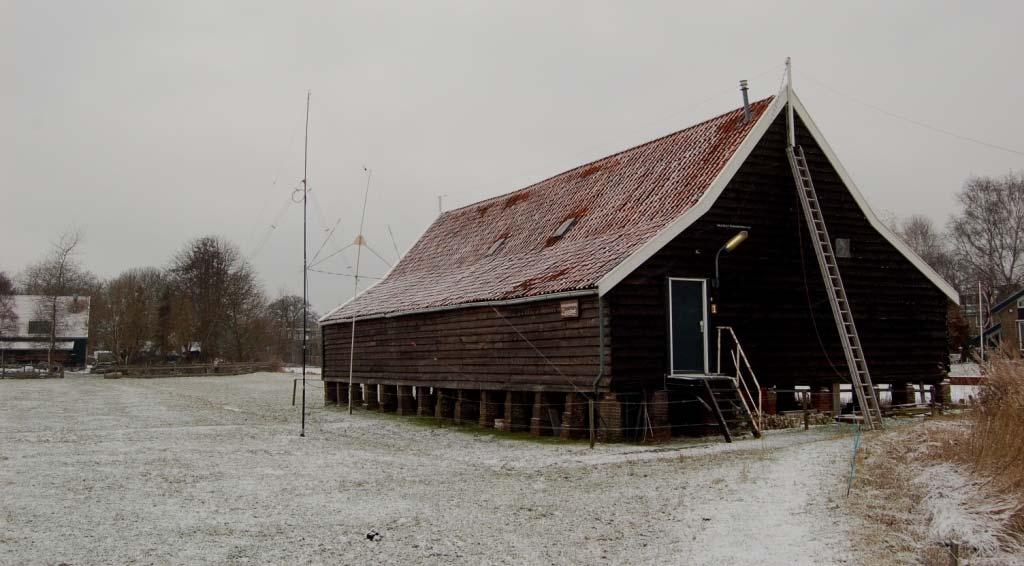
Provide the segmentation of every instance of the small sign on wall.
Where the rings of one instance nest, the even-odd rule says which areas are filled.
[[[837,257],[842,258],[851,258],[851,250],[850,239],[846,238],[837,238],[835,241],[835,253]]]
[[[579,318],[579,302],[577,298],[572,300],[567,300],[561,301],[560,306],[561,318]]]

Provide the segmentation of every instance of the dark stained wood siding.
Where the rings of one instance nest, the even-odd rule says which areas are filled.
[[[762,384],[778,385],[823,383],[847,378],[845,360],[785,153],[785,114],[779,117],[709,212],[612,290],[606,298],[611,316],[612,356],[615,372],[612,389],[625,390],[659,386],[668,370],[667,321],[667,276],[713,278],[715,251],[739,230],[719,224],[750,225],[750,238],[735,251],[721,256],[721,289],[708,289],[719,314],[709,315],[710,369],[715,371],[714,326],[733,326]],[[798,128],[798,143],[804,147],[831,237],[851,239],[852,257],[838,260],[874,382],[914,380],[935,381],[944,378],[947,367],[946,318],[947,298],[887,241],[872,228],[818,146],[802,127]]]
[[[356,320],[354,381],[358,383],[387,383],[480,389],[571,391],[577,388],[590,391],[600,369],[597,296],[585,296],[572,299],[579,301],[579,318],[562,318],[560,310],[561,299],[494,307],[477,307],[387,318]],[[351,323],[324,326],[324,378],[328,380],[348,380]],[[610,360],[609,338],[606,334],[605,359]]]

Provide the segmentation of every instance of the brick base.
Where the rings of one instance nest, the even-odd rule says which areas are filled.
[[[435,411],[434,416],[439,419],[450,420],[454,418],[455,405],[457,397],[457,390],[447,389],[435,389],[436,395]]]
[[[565,439],[578,439],[585,438],[589,436],[587,425],[587,413],[588,403],[584,396],[578,393],[567,393],[562,419],[562,425],[560,433],[560,438]]]
[[[416,386],[416,402],[417,406],[416,413],[419,416],[434,416],[436,408],[436,397],[435,393],[431,391],[430,387],[422,386]]]
[[[531,407],[530,406],[530,394],[525,392],[511,391],[505,391],[505,403],[502,430],[509,432],[518,432],[527,431],[530,426]]]
[[[670,440],[672,435],[671,426],[669,418],[669,402],[668,391],[664,390],[652,391],[648,396],[647,405],[648,414],[650,421],[650,426],[653,431],[647,430],[647,442],[666,442]]]
[[[913,384],[902,383],[890,385],[891,405],[898,405],[915,404],[917,400],[915,395],[916,389]]]
[[[532,394],[533,402],[531,409],[530,428],[530,434],[534,436],[548,436],[553,435],[560,423],[552,423],[549,412],[550,395],[540,392],[536,392]]]
[[[479,420],[479,391],[473,390],[459,389],[454,410],[454,418],[457,423],[464,424],[476,424]]]
[[[778,409],[776,392],[774,388],[762,388],[762,412],[765,414],[778,414]]]
[[[832,410],[832,392],[830,387],[812,387],[810,392],[811,400],[810,409],[815,412],[824,413],[830,413]]]
[[[599,418],[597,426],[597,439],[602,442],[620,442],[623,440],[622,421],[622,405],[615,393],[604,393],[601,397],[599,404]]]
[[[503,396],[502,392],[488,391],[480,391],[479,414],[479,418],[478,422],[479,426],[492,429],[495,425],[495,419],[502,418],[503,410]]]
[[[943,405],[951,403],[951,389],[950,382],[947,380],[939,383],[933,384],[932,389],[932,403],[938,405]]]
[[[383,384],[379,386],[380,392],[380,405],[378,410],[381,412],[396,412],[398,403],[397,394],[397,386],[393,385]]]
[[[407,416],[416,414],[416,401],[413,396],[413,390],[412,386],[407,386],[399,385],[397,388],[397,403],[396,412],[398,415]]]

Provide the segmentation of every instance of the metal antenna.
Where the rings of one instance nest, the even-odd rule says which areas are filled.
[[[372,177],[372,169],[362,166],[368,175],[365,189],[359,229],[359,232],[354,243],[357,247],[357,255],[355,268],[354,281],[353,300],[358,295],[359,272],[362,248],[365,244],[365,239],[363,233],[368,194]],[[356,317],[353,313],[351,324],[350,343],[348,402],[349,415],[353,410],[352,403],[352,395],[354,364],[354,354],[356,323]]]
[[[787,121],[787,136],[788,147],[795,147],[795,126],[792,100],[793,96],[792,83],[792,69],[791,58],[787,57],[785,62],[786,72],[786,89]]]
[[[303,300],[302,315],[303,319],[302,326],[303,333],[302,340],[302,379],[301,428],[300,437],[305,437],[306,417],[306,377],[308,321],[307,307],[308,303],[308,277],[307,254],[307,208],[308,186],[308,139],[309,111],[311,91],[307,90],[307,97],[305,127],[304,156],[304,170],[302,182],[303,197]]]

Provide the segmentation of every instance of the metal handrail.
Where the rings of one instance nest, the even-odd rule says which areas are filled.
[[[721,361],[721,349],[723,331],[728,331],[735,347],[731,351],[731,357],[734,365],[735,377],[746,397],[741,392],[740,399],[748,413],[754,413],[750,409],[750,405],[754,403],[755,398],[751,392],[743,371],[744,366],[757,393],[756,402],[757,429],[762,429],[762,396],[759,382],[732,327],[726,326],[717,326],[717,336],[716,369],[717,373],[722,374]]]

